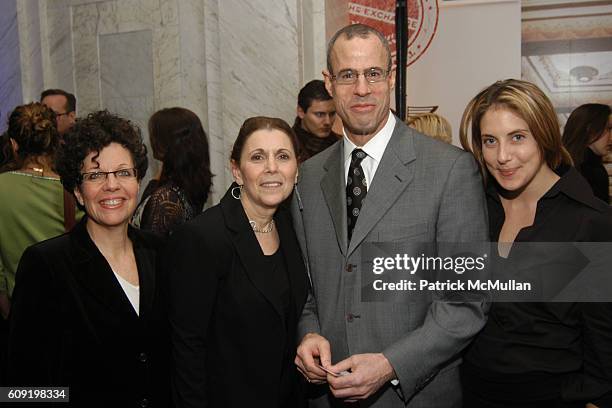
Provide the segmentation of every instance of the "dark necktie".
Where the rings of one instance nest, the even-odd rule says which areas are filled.
[[[349,168],[346,190],[347,198],[347,216],[348,238],[349,242],[351,238],[353,230],[362,207],[363,202],[367,193],[367,183],[363,169],[361,165],[362,160],[368,155],[362,150],[357,148],[352,151],[351,162]]]

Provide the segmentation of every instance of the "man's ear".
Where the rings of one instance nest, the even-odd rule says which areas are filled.
[[[394,89],[395,85],[395,81],[396,75],[395,76],[396,71],[395,70],[391,70],[388,77],[389,85],[389,89]]]
[[[333,88],[332,84],[331,75],[325,68],[322,72],[323,77],[324,75],[325,87],[330,96],[334,96],[333,92]]]
[[[302,108],[298,105],[297,110],[297,116],[301,119],[303,119],[305,115],[305,113]]]

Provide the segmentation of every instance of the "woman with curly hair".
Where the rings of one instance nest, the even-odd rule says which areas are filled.
[[[78,204],[86,214],[70,233],[31,246],[24,253],[19,264],[9,325],[8,379],[11,385],[44,386],[70,386],[70,407],[167,406],[169,389],[166,377],[166,339],[158,293],[162,286],[158,281],[157,271],[158,251],[164,242],[156,235],[129,227],[129,221],[136,207],[139,185],[147,170],[146,150],[139,129],[130,122],[103,110],[78,121],[68,134],[56,157],[56,168],[64,188],[75,196]]]
[[[153,114],[148,125],[154,157],[162,162],[161,173],[148,184],[132,221],[133,225],[167,235],[177,226],[193,218],[202,211],[212,185],[208,142],[200,120],[196,114],[185,108],[175,107],[160,110]]]

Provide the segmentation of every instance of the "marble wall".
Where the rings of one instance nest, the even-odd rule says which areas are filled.
[[[232,144],[244,119],[257,115],[278,116],[292,123],[295,115],[297,93],[303,84],[314,78],[320,78],[325,62],[325,0],[126,0],[8,0],[0,3],[0,14],[8,23],[0,25],[5,33],[0,39],[1,55],[11,55],[7,73],[1,72],[0,95],[17,95],[3,98],[10,105],[37,99],[44,88],[58,87],[76,94],[78,116],[103,108],[116,111],[142,125],[153,112],[164,107],[181,106],[192,110],[201,118],[209,136],[211,151],[211,164],[215,175],[212,202],[218,201],[232,180],[228,160]],[[157,170],[158,164],[153,162],[151,174]]]
[[[154,111],[154,91],[152,45],[152,30],[140,30],[136,31],[99,35],[98,39],[99,47],[99,77],[101,106],[113,112],[119,112],[130,119],[146,132],[148,118]],[[152,161],[148,171],[143,181],[144,187],[158,170],[156,161]],[[147,139],[147,144],[151,153],[150,144]]]
[[[244,1],[240,0],[222,0],[218,4],[220,82],[223,94],[221,103],[222,123],[225,144],[224,151],[229,153],[240,126],[246,118],[259,115],[281,117],[291,123],[295,115],[296,97],[299,87],[299,68],[297,14],[296,2],[289,0],[278,0],[272,8],[269,1],[265,0]],[[225,160],[229,157],[227,153]]]

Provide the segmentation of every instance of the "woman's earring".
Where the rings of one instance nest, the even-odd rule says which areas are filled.
[[[231,194],[234,199],[239,200],[240,200],[241,195],[243,186],[241,185],[234,187],[231,190]]]

